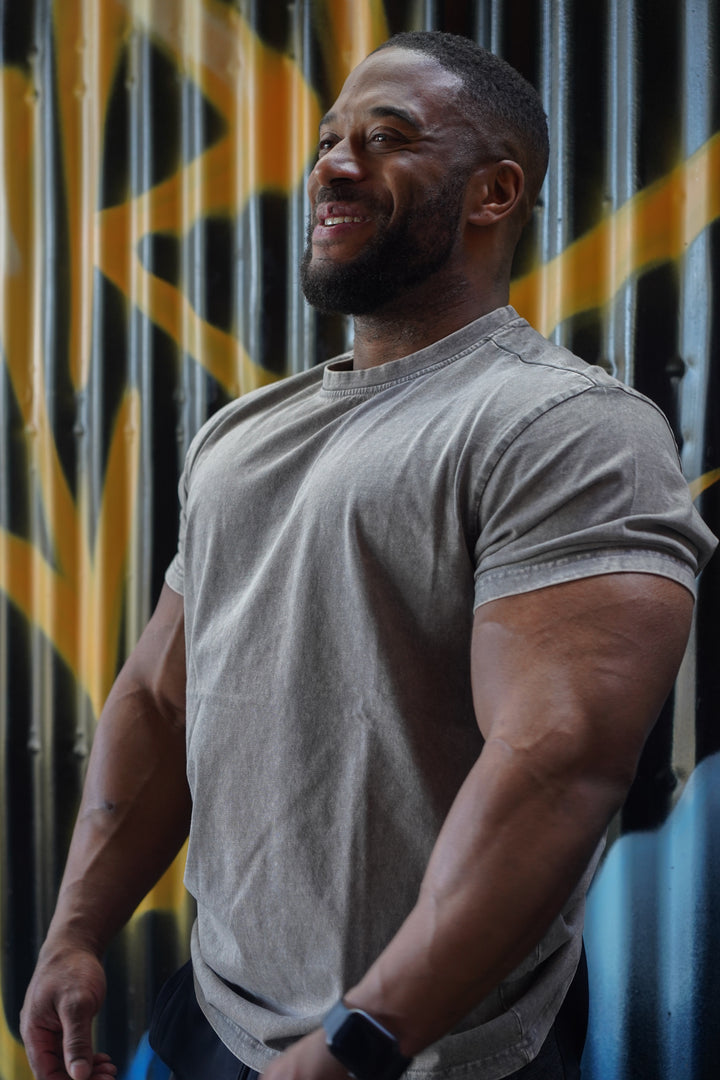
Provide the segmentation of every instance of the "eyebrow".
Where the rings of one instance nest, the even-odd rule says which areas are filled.
[[[421,128],[419,123],[413,115],[404,109],[394,106],[389,106],[380,105],[369,108],[369,114],[373,117],[381,119],[387,117],[393,117],[402,121],[414,129],[419,132]],[[332,125],[337,119],[337,113],[330,111],[320,121],[320,129],[326,126]]]

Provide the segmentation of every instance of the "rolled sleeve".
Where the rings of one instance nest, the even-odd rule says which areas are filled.
[[[618,572],[644,572],[669,577],[693,591],[695,576],[713,552],[715,541],[692,504],[689,490],[681,471],[676,446],[665,417],[650,401],[621,387],[592,387],[530,420],[509,438],[484,488],[479,503],[478,541],[475,552],[475,607],[493,599],[585,577]]]

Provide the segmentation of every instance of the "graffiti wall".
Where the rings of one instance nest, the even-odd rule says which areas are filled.
[[[349,345],[351,329],[342,318],[318,318],[300,298],[296,266],[305,241],[305,184],[319,118],[356,62],[397,29],[438,28],[466,34],[505,56],[540,89],[549,117],[553,147],[548,178],[516,259],[511,302],[542,331],[655,398],[670,418],[699,509],[720,532],[720,299],[720,14],[715,0],[423,0],[0,0],[0,760],[3,766],[0,799],[0,1080],[30,1078],[16,1027],[20,1004],[53,906],[96,718],[115,674],[150,613],[176,542],[176,481],[189,440],[205,418],[237,394],[314,364]],[[592,1080],[706,1080],[720,1069],[720,750],[719,577],[716,559],[701,580],[693,637],[675,690],[654,731],[591,896],[587,940],[594,1003],[584,1073]],[[186,956],[191,910],[182,888],[181,858],[147,898],[107,957],[109,992],[97,1035],[129,1078],[161,1075],[142,1042],[152,1001],[161,982]]]

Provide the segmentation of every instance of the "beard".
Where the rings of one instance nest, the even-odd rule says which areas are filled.
[[[343,264],[313,263],[312,250],[313,214],[308,223],[306,248],[300,266],[300,282],[306,301],[319,310],[356,316],[370,314],[399,298],[409,289],[424,282],[448,262],[456,244],[466,183],[466,177],[455,177],[420,205],[407,211],[393,222],[385,211],[377,214],[375,236],[352,261]],[[343,194],[333,192],[334,198],[345,203],[359,200],[344,189]],[[363,209],[374,210],[372,205],[363,199]]]

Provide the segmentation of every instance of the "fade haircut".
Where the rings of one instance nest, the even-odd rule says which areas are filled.
[[[455,95],[455,104],[468,119],[473,133],[469,135],[467,148],[472,168],[487,158],[488,152],[498,160],[509,158],[520,164],[525,175],[524,222],[528,219],[539,193],[546,171],[549,152],[547,119],[537,91],[520,73],[507,62],[466,37],[439,31],[413,31],[398,33],[379,46],[375,53],[394,46],[428,55],[447,71],[459,77],[462,83]]]

